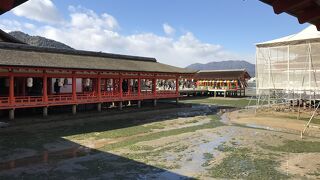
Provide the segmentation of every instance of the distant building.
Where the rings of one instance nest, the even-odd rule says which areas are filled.
[[[214,96],[218,95],[226,97],[227,96],[245,96],[245,90],[247,86],[247,81],[251,78],[248,72],[244,69],[233,69],[229,70],[201,70],[196,73],[193,80],[193,86],[187,85],[191,83],[189,81],[186,86],[181,87],[181,92],[186,92],[191,91],[198,92],[213,93]]]

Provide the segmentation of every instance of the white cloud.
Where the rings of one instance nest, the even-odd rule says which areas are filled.
[[[117,30],[119,27],[117,20],[112,16],[106,13],[104,13],[100,16],[95,13],[94,11],[86,9],[80,6],[76,7],[72,6],[69,6],[69,10],[71,13],[71,26],[78,28],[84,28],[89,29],[87,28],[97,29]]]
[[[172,65],[183,67],[193,63],[205,63],[219,60],[238,59],[242,59],[244,56],[233,53],[227,51],[220,45],[201,42],[193,33],[187,32],[176,38],[169,36],[162,36],[151,33],[137,33],[129,35],[124,35],[118,32],[119,26],[117,20],[109,14],[105,14],[97,15],[94,11],[86,9],[82,7],[77,7],[69,6],[70,16],[70,21],[65,20],[65,23],[58,25],[37,26],[39,27],[33,29],[32,34],[36,34],[65,43],[77,49],[108,52],[115,53],[154,57],[160,62]],[[173,27],[171,30],[166,30],[168,35],[174,33]],[[7,26],[0,21],[0,26]],[[27,27],[23,26],[19,26],[22,29]],[[19,22],[10,21],[14,24]],[[163,26],[165,31],[165,26]]]
[[[56,7],[51,0],[30,0],[25,3],[17,7],[12,11],[15,15],[28,18],[28,19],[35,20],[40,22],[49,23],[59,23],[63,20],[62,19]]]
[[[0,29],[1,29],[6,32],[15,31],[23,31],[29,33],[33,33],[30,31],[34,31],[36,27],[34,24],[28,23],[22,23],[18,21],[14,20],[11,20],[4,19],[0,20]]]
[[[163,25],[163,29],[165,33],[165,34],[170,36],[175,34],[175,29],[167,23],[164,23]]]

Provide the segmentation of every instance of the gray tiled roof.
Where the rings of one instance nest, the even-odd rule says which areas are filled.
[[[160,63],[157,62],[155,58],[151,58],[143,57],[122,55],[97,52],[73,50],[66,50],[50,48],[43,48],[20,44],[8,43],[0,43],[0,66],[18,66],[58,68],[79,69],[102,70],[130,71],[151,72],[176,73],[195,73],[195,71],[183,68],[176,67]]]
[[[245,69],[230,69],[228,70],[201,70],[195,75],[195,79],[206,80],[229,80],[242,78],[246,78],[247,79],[251,77]]]

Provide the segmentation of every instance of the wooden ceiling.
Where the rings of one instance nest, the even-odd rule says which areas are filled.
[[[272,6],[276,14],[287,13],[298,18],[299,23],[302,24],[308,22],[315,25],[320,32],[320,0],[259,0],[261,1]]]
[[[0,0],[0,15],[8,11],[9,11],[17,6],[18,6],[23,3],[29,0]]]

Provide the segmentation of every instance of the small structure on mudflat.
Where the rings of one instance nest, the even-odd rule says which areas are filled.
[[[159,63],[153,58],[141,57],[95,52],[36,47],[21,43],[9,35],[1,31],[0,36],[0,110],[9,110],[9,117],[13,120],[15,109],[31,108],[42,107],[44,116],[48,115],[48,108],[55,106],[71,105],[73,113],[76,113],[77,106],[83,104],[96,104],[100,112],[102,104],[109,102],[115,104],[121,109],[124,102],[136,102],[140,108],[142,100],[153,100],[155,106],[158,99],[179,98],[179,79],[192,78],[195,71]],[[170,82],[170,89],[160,87],[158,82],[164,80]]]
[[[251,78],[248,72],[244,69],[234,69],[230,70],[201,70],[196,73],[193,80],[190,82],[183,82],[186,84],[181,87],[181,93],[207,93],[212,94],[215,96],[224,96],[222,97],[231,96],[245,96],[245,90],[247,86],[247,80]]]

